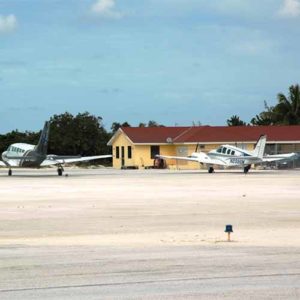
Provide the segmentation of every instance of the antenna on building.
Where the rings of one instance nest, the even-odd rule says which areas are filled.
[[[166,140],[166,142],[170,144],[173,143],[173,139],[170,137],[169,136]]]

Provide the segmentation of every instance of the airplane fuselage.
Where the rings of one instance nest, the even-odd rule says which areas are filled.
[[[217,149],[213,150],[207,153],[199,152],[193,153],[190,157],[198,159],[199,157],[199,161],[203,162],[203,160],[207,160],[207,164],[209,164],[215,160],[217,160],[219,165],[221,163],[227,167],[233,167],[240,166],[244,167],[253,164],[257,164],[262,162],[262,160],[254,156],[249,152],[233,146],[231,145],[223,145]]]
[[[33,145],[22,143],[18,143],[16,144],[12,144],[6,151],[2,153],[2,159],[5,164],[9,167],[17,167],[36,168],[40,167],[41,163],[46,159],[46,155],[43,155],[35,151],[35,145]]]

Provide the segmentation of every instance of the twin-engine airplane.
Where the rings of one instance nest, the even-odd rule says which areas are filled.
[[[12,174],[12,168],[38,168],[46,166],[54,165],[58,165],[57,172],[60,177],[63,175],[63,165],[67,163],[73,163],[106,158],[111,158],[113,155],[104,155],[83,157],[79,156],[67,156],[51,155],[47,155],[48,141],[50,125],[50,122],[46,122],[37,145],[33,145],[21,143],[12,144],[6,151],[2,153],[2,162],[0,159],[0,166],[3,166],[9,168],[8,175],[11,176]]]
[[[298,156],[296,153],[291,153],[276,155],[268,155],[264,156],[264,152],[267,138],[264,134],[259,139],[254,150],[252,151],[247,151],[237,147],[230,145],[223,145],[218,148],[207,153],[199,152],[195,151],[192,155],[185,157],[173,156],[157,155],[156,157],[164,159],[170,159],[190,161],[198,162],[201,164],[205,164],[208,168],[208,173],[213,173],[214,171],[213,165],[217,165],[227,167],[233,167],[240,166],[244,168],[244,173],[248,173],[250,169],[252,164],[260,164],[268,162],[281,161],[287,160],[294,159]]]

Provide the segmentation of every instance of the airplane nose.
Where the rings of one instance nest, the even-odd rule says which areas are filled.
[[[2,153],[2,159],[5,159],[6,157],[7,151],[6,151]]]

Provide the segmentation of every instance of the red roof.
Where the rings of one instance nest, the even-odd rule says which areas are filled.
[[[122,131],[126,134],[133,143],[166,143],[170,142],[177,143],[186,143],[227,142],[253,142],[259,139],[260,136],[266,134],[268,141],[280,141],[285,142],[300,141],[300,126],[296,125],[297,126],[235,126],[231,127],[223,126],[208,126],[186,127],[121,127]]]
[[[121,127],[122,131],[126,134],[133,143],[167,143],[167,139],[170,138],[173,140],[188,129],[191,127]]]

